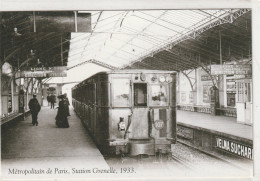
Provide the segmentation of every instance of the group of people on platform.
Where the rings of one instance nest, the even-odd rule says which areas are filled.
[[[69,107],[70,104],[66,93],[65,94],[58,96],[59,100],[59,105],[57,114],[55,118],[57,127],[60,128],[67,128],[69,127],[68,118],[66,117],[70,116]],[[32,117],[32,122],[33,126],[38,126],[38,120],[37,122],[38,113],[40,112],[41,108],[41,106],[38,101],[35,94],[34,94],[32,99],[29,102],[29,107]],[[50,95],[52,96],[47,97],[48,102],[51,102],[51,109],[53,108],[54,110],[54,104],[56,101],[56,96],[54,95]]]

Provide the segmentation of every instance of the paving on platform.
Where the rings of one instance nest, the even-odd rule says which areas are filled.
[[[104,159],[103,155],[100,152],[85,129],[73,110],[70,110],[71,115],[69,119],[70,128],[57,128],[55,124],[55,117],[57,113],[57,109],[51,109],[48,107],[42,107],[38,117],[39,126],[33,126],[31,123],[31,116],[27,117],[24,121],[19,121],[11,126],[3,127],[2,134],[1,150],[2,162],[2,177],[6,179],[11,179],[20,178],[24,176],[27,178],[66,178],[69,176],[80,178],[86,178],[86,175],[82,174],[74,173],[73,169],[76,170],[84,170],[101,169],[109,169],[109,167]],[[43,170],[44,174],[36,173],[36,169],[38,171]],[[24,174],[23,170],[27,170],[31,173]],[[51,169],[53,173],[47,174],[46,172]],[[20,169],[22,173],[17,174]],[[65,173],[67,169],[70,173]]]
[[[253,126],[243,124],[239,123],[236,122],[236,118],[224,116],[213,116],[209,114],[193,112],[177,110],[177,123],[183,123],[187,125],[190,125],[207,129],[220,132],[247,139],[252,140],[253,140]]]

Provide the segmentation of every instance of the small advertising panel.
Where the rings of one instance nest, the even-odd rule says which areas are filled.
[[[67,75],[67,67],[65,66],[58,66],[56,67],[44,67],[28,68],[24,68],[21,72],[21,77],[26,77],[24,78],[33,77],[66,77]]]
[[[203,103],[210,103],[210,87],[212,87],[212,84],[210,83],[208,84],[203,84]]]
[[[225,64],[223,65],[211,65],[211,74],[214,75],[244,75],[251,74],[252,70],[252,66],[249,64],[239,64],[231,65]]]

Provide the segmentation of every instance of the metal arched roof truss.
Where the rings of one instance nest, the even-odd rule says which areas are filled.
[[[79,66],[85,62],[96,61],[99,65],[115,69],[134,68],[172,70],[180,71],[198,67],[210,64],[232,61],[251,57],[251,13],[250,9],[221,9],[217,10],[153,10],[131,11],[102,11],[92,12],[92,29],[91,33],[72,33],[71,37],[68,61],[68,67],[71,68]]]

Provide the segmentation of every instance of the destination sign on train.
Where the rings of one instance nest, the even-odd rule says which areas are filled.
[[[217,137],[216,138],[216,148],[219,149],[223,150],[236,155],[249,159],[253,160],[253,149],[251,147],[238,143],[235,142],[230,140]]]
[[[211,74],[214,75],[221,75],[219,74],[228,75],[246,75],[252,72],[252,66],[249,64],[241,64],[229,65],[225,64],[223,65],[211,65]]]
[[[58,66],[56,67],[36,67],[26,68],[21,71],[21,77],[66,77],[67,75],[67,67],[65,66]]]

